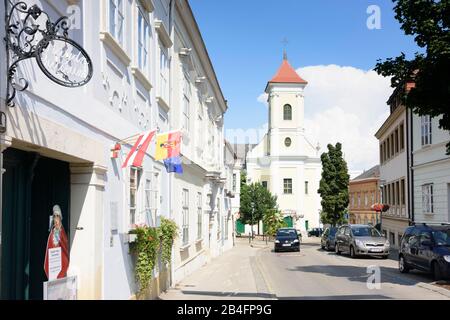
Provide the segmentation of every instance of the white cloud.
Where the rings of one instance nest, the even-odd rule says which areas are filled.
[[[263,103],[267,108],[268,106],[268,94],[266,93],[262,93],[257,99],[257,101]]]
[[[379,163],[378,140],[373,136],[390,113],[386,102],[392,92],[389,79],[380,76],[374,71],[366,71],[352,67],[345,67],[334,65],[320,65],[301,68],[296,71],[309,83],[305,90],[305,124],[306,134],[312,143],[319,142],[321,147],[321,152],[326,151],[327,144],[341,141],[350,172],[359,172]],[[258,98],[259,102],[262,95]]]

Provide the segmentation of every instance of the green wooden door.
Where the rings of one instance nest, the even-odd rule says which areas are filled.
[[[4,166],[6,170],[3,183],[3,225],[2,286],[2,299],[43,299],[43,283],[46,279],[44,268],[45,249],[49,231],[49,217],[52,213],[52,208],[54,204],[60,205],[63,215],[63,224],[67,233],[69,229],[69,213],[70,177],[69,167],[67,163],[42,157],[36,154],[24,152],[10,148],[4,152]]]
[[[293,220],[291,216],[287,216],[283,218],[283,219],[287,225],[287,227],[291,227],[289,228],[293,227]]]
[[[237,221],[236,219],[236,233],[239,234],[244,234],[245,232],[245,225],[241,222],[242,221],[238,219]]]

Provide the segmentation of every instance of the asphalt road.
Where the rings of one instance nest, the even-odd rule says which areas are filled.
[[[433,281],[429,275],[419,272],[413,271],[409,274],[399,274],[395,257],[385,260],[374,257],[366,257],[353,259],[346,255],[339,256],[332,252],[321,250],[318,238],[308,238],[302,243],[300,252],[274,253],[272,246],[259,250],[255,260],[269,292],[274,299],[391,299],[450,299],[446,296],[422,287],[421,283],[429,283]],[[373,270],[379,270],[380,279],[378,288],[375,274]]]

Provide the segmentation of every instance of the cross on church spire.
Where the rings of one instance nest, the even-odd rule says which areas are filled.
[[[287,55],[286,48],[289,42],[287,38],[285,37],[282,41],[284,47],[283,52],[283,60],[287,60]]]

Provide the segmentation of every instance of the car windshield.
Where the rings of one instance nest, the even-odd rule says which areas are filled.
[[[283,236],[281,237],[292,236],[290,237],[295,236],[293,237],[297,236],[296,231],[293,229],[282,229],[277,231],[277,236]]]
[[[432,231],[433,237],[435,241],[436,245],[441,246],[450,246],[450,229],[446,229],[448,230],[440,230]]]
[[[352,227],[352,231],[354,236],[357,237],[381,237],[381,234],[375,228],[371,227]]]

